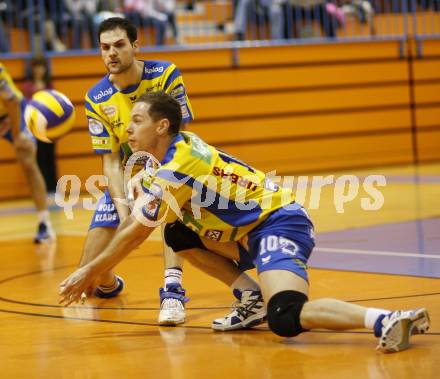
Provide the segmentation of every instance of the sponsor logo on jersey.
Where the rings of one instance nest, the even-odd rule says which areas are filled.
[[[217,230],[210,229],[205,232],[205,237],[206,237],[210,239],[216,241],[220,241],[221,238],[223,233],[222,231],[218,230]]]
[[[101,99],[106,96],[112,95],[113,91],[113,90],[111,87],[105,90],[101,90],[98,94],[93,96],[94,100],[97,101]]]
[[[164,71],[164,67],[162,66],[159,67],[145,68],[145,73],[147,74],[158,73],[162,73]]]
[[[89,120],[89,125],[88,123],[90,133],[94,135],[98,135],[102,133],[104,130],[104,125],[99,121],[95,119],[91,118]]]
[[[92,144],[95,146],[101,146],[108,145],[110,142],[109,138],[107,137],[103,138],[92,138]]]
[[[113,117],[116,113],[117,111],[117,107],[113,105],[103,105],[100,107],[102,112],[107,116],[109,117]]]
[[[188,107],[185,105],[181,105],[182,118],[186,118],[190,117],[189,114]]]
[[[215,176],[220,176],[222,179],[229,180],[233,183],[238,185],[249,190],[255,191],[257,189],[258,185],[258,184],[247,178],[231,172],[226,171],[218,166],[214,166],[212,172]]]
[[[153,220],[157,220],[158,215],[162,200],[163,191],[159,185],[153,183],[148,190],[148,194],[146,200],[146,204],[144,208],[144,214],[148,219]]]
[[[264,183],[264,188],[270,191],[274,192],[278,192],[279,190],[279,186],[271,180],[267,178],[265,178]]]
[[[178,86],[178,87],[173,89],[170,93],[171,96],[175,98],[176,98],[185,94],[185,91],[183,86]]]
[[[114,128],[118,128],[124,125],[124,121],[123,123],[120,118],[115,119],[117,120],[112,120],[111,122],[111,126],[114,130]]]
[[[179,98],[175,98],[176,102],[177,100],[178,102],[181,106],[185,106],[186,104],[186,99],[185,97],[181,97]],[[183,110],[182,113],[183,115]]]
[[[129,96],[130,100],[132,103],[136,102],[137,98],[137,95],[133,95],[135,96]]]

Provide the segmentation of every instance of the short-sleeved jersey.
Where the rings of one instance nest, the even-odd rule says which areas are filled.
[[[144,169],[142,182],[143,196],[138,203],[139,215],[149,225],[156,225],[162,222],[172,223],[178,218],[187,226],[200,235],[222,242],[229,241],[237,241],[264,220],[273,211],[293,202],[294,197],[291,189],[284,189],[264,174],[234,157],[207,144],[192,132],[180,132],[173,140],[163,160],[155,166],[151,164],[152,159],[148,160]]]
[[[7,115],[7,110],[5,106],[5,102],[15,98],[22,102],[23,96],[21,92],[15,85],[11,77],[7,71],[3,64],[0,63],[0,117]]]
[[[130,121],[130,113],[136,99],[143,93],[161,90],[173,96],[180,103],[184,123],[190,122],[193,118],[192,110],[180,72],[174,64],[164,61],[144,61],[144,67],[141,81],[137,84],[121,90],[117,89],[110,81],[108,74],[87,93],[85,99],[86,115],[88,120],[94,153],[103,154],[121,151],[121,162],[125,163],[127,159],[132,153],[128,143],[128,137],[126,130]]]

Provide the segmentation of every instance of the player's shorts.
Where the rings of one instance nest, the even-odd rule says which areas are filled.
[[[240,248],[240,258],[239,267],[242,269],[248,269],[252,266],[257,268],[258,273],[270,270],[286,270],[296,274],[308,282],[307,267],[307,262],[315,245],[313,233],[313,225],[304,209],[296,203],[292,203],[287,207],[281,208],[270,214],[268,218],[259,225],[248,234],[248,239],[249,253],[244,248]]]
[[[29,137],[32,141],[36,142],[35,138],[29,130],[26,125],[24,117],[24,113],[26,105],[26,102],[24,98],[21,102],[21,112],[20,131],[22,132]],[[13,141],[12,131],[10,129],[7,133],[2,136],[4,138],[12,143]]]
[[[105,191],[104,196],[102,196],[98,203],[90,225],[89,230],[99,227],[117,228],[120,224],[120,220],[115,206],[111,197],[108,191]]]

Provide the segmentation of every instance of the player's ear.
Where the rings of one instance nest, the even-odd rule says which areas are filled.
[[[140,41],[136,40],[133,42],[133,46],[134,50],[136,53],[139,52],[139,42]]]
[[[159,121],[157,128],[157,132],[159,135],[163,135],[168,134],[170,123],[168,119],[164,118]]]

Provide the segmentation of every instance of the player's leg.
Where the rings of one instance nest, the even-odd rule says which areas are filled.
[[[369,308],[335,299],[327,298],[308,301],[307,292],[308,284],[304,279],[291,272],[284,270],[271,270],[262,272],[259,276],[264,298],[268,299],[268,318],[269,326],[274,333],[286,337],[292,337],[310,329],[319,329],[340,330],[366,328],[374,331],[375,336],[379,338],[378,349],[387,352],[396,352],[406,349],[409,345],[409,339],[412,334],[425,333],[429,327],[429,315],[424,308],[408,311],[391,311],[375,308]]]
[[[52,228],[49,216],[47,201],[47,192],[45,183],[42,175],[37,163],[36,154],[36,143],[30,136],[23,132],[21,132],[15,139],[13,142],[17,159],[21,167],[28,182],[32,198],[36,207],[38,218],[38,228],[37,233],[34,239],[35,243],[54,240],[55,238],[55,234]]]
[[[425,332],[429,326],[429,318],[425,309],[403,312],[396,312],[375,308],[368,308],[334,299],[320,299],[309,301],[308,296],[308,279],[306,269],[306,264],[314,245],[312,228],[305,215],[301,215],[301,211],[286,211],[282,210],[272,216],[268,226],[263,225],[257,233],[250,233],[249,246],[257,268],[264,298],[267,302],[267,315],[269,326],[273,332],[281,336],[292,337],[311,329],[327,329],[334,330],[364,328],[372,329],[380,339],[379,348],[387,352],[403,350],[408,347],[410,334]]]
[[[201,239],[197,234],[179,222],[168,224],[165,229],[165,238],[169,246],[171,246],[173,251],[181,255],[193,265],[209,275],[219,280],[231,288],[238,301],[232,312],[220,319],[214,320],[212,327],[216,330],[229,330],[240,329],[264,322],[266,313],[258,284],[253,279],[243,272],[242,267],[236,263],[240,258],[240,254],[239,249],[236,243],[219,243],[205,238]]]
[[[112,239],[120,222],[116,208],[107,190],[98,202],[85,242],[80,260],[79,267],[83,266],[92,260],[102,252]],[[102,298],[109,298],[117,296],[124,288],[124,280],[111,270],[101,275],[99,285],[94,292],[95,296]]]
[[[164,273],[164,287],[159,289],[160,299],[160,309],[158,317],[158,323],[161,325],[177,325],[185,322],[185,302],[189,301],[185,295],[185,291],[182,286],[183,264],[183,258],[175,254],[165,241],[164,234],[165,224],[161,228],[163,243]]]

